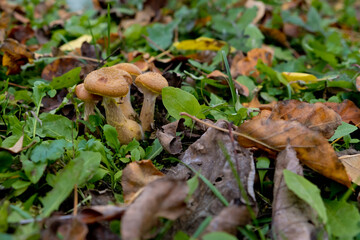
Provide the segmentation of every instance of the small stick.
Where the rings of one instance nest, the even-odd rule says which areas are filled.
[[[78,197],[77,188],[77,184],[75,184],[74,189],[74,208],[73,215],[75,216],[77,215],[78,207],[77,208],[78,202]]]
[[[234,131],[232,131],[233,136],[234,135],[243,137],[249,140],[264,146],[269,149],[279,152],[281,150],[268,145],[248,135]],[[181,112],[180,115],[181,116],[186,116],[192,119],[209,127],[228,133],[230,133],[230,131],[226,129],[221,128],[214,125],[201,120],[185,112]]]

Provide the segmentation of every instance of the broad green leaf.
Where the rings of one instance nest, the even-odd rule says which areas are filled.
[[[41,81],[36,81],[34,84],[32,97],[36,106],[39,107],[41,103],[43,97],[45,97],[47,92],[51,90],[51,88],[49,84]]]
[[[47,162],[35,162],[28,160],[23,154],[21,157],[22,165],[22,167],[26,175],[33,184],[34,182],[34,184],[38,182],[42,176],[47,165]]]
[[[59,77],[56,77],[51,81],[50,86],[57,90],[60,89],[71,87],[75,85],[81,81],[80,76],[81,67],[78,67],[71,70]]]
[[[225,240],[236,240],[238,239],[234,236],[224,232],[212,232],[207,234],[202,237],[203,240],[220,240],[218,239]]]
[[[54,210],[57,210],[60,205],[68,196],[72,191],[76,183],[79,187],[80,186],[90,179],[96,172],[99,166],[101,158],[101,154],[96,152],[85,151],[80,153],[78,157],[70,161],[60,174],[55,177],[53,189],[47,193],[45,197],[40,200],[44,206],[42,214],[45,217],[49,216]]]
[[[183,117],[179,114],[182,112],[186,112],[199,118],[204,118],[205,116],[201,111],[201,107],[197,100],[193,95],[178,88],[170,87],[166,87],[162,89],[162,100],[165,107],[171,116],[178,120]],[[191,124],[191,119],[185,116],[185,125],[190,126]]]
[[[323,33],[324,31],[321,25],[322,21],[322,19],[318,12],[317,11],[314,7],[310,7],[310,8],[307,15],[307,24],[306,24],[308,29],[315,32],[319,32]]]
[[[40,115],[39,119],[40,119],[42,123],[41,127],[37,127],[37,134],[41,137],[59,138],[59,139],[63,138],[71,143],[72,139],[76,137],[76,133],[73,129],[73,122],[64,116],[51,114],[49,113],[44,113]]]
[[[269,158],[265,157],[258,157],[257,160],[256,164],[256,168],[269,168],[270,162]],[[267,170],[258,170],[259,174],[259,177],[261,185],[261,189],[263,189],[263,180],[267,172]]]
[[[318,187],[303,177],[296,174],[288,170],[283,171],[285,181],[288,188],[298,197],[310,205],[318,214],[324,223],[327,223],[328,220],[325,206],[322,200]]]
[[[345,238],[351,239],[360,233],[360,216],[359,211],[354,205],[344,201],[325,201],[326,208],[328,217],[328,226],[330,226],[332,234],[342,239]]]
[[[338,138],[343,137],[357,130],[358,128],[356,126],[349,124],[345,122],[341,122],[343,123],[336,129],[334,134],[329,140],[329,141],[333,141]]]
[[[163,148],[158,139],[159,138],[155,139],[151,146],[147,147],[146,150],[145,154],[144,159],[147,159],[152,160],[157,156],[163,151]]]
[[[172,43],[173,34],[173,30],[175,26],[174,22],[171,23],[166,25],[158,23],[156,23],[149,27],[147,27],[147,31],[149,35],[149,38],[158,46],[153,45],[150,41],[149,45],[154,49],[157,50],[162,50],[158,48],[167,49]]]
[[[120,147],[120,143],[118,139],[118,134],[115,127],[114,127],[110,125],[106,124],[103,128],[104,134],[106,141],[107,144],[112,148],[117,151]]]
[[[31,160],[35,163],[39,162],[46,163],[49,161],[55,161],[59,159],[64,153],[65,152],[65,148],[67,148],[71,147],[71,143],[68,142],[63,139],[59,139],[61,140],[51,140],[45,141],[35,147],[32,151],[30,157]]]

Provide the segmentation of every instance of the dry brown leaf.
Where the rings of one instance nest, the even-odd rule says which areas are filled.
[[[262,48],[256,48],[251,50],[247,53],[247,57],[243,58],[237,62],[232,64],[231,67],[231,71],[235,76],[233,77],[235,77],[239,74],[256,78],[258,77],[260,73],[255,68],[259,59],[261,59],[265,64],[270,66],[272,62],[272,58],[273,54],[269,50]]]
[[[79,214],[78,217],[83,222],[87,224],[89,224],[102,221],[109,221],[119,219],[122,217],[127,208],[127,206],[102,205],[98,205],[100,206],[91,206],[93,207],[83,209]]]
[[[238,227],[242,227],[251,222],[251,215],[249,212],[248,208],[244,205],[240,206],[234,205],[230,205],[222,210],[216,217],[212,219],[212,220],[208,226],[205,230],[203,234],[219,231],[228,233],[234,235],[236,234],[237,230]]]
[[[239,188],[229,165],[226,159],[225,152],[229,155],[230,159],[239,170],[238,173],[249,200],[256,215],[256,204],[255,195],[253,187],[255,174],[255,169],[253,157],[250,150],[240,147],[238,143],[230,138],[229,134],[220,131],[210,127],[204,134],[185,151],[181,161],[198,171],[215,186],[226,199],[230,202],[240,199],[241,203],[245,205],[246,201],[241,196]],[[205,183],[199,180],[199,185],[197,189],[189,200],[189,208],[187,212],[176,221],[173,226],[173,234],[178,230],[185,230],[190,235],[194,233],[199,225],[204,220],[204,216],[216,216],[223,210],[224,206],[218,198],[213,193]],[[187,180],[196,174],[182,164],[177,165],[168,170],[167,175],[181,180]],[[215,125],[219,127],[228,129],[228,122],[220,119]],[[222,151],[221,144],[226,150]]]
[[[329,107],[339,114],[344,122],[351,123],[355,124],[356,125],[360,124],[360,109],[350,100],[346,100],[341,103],[337,103],[329,102],[323,103],[328,107]]]
[[[87,225],[77,218],[76,217],[68,219],[64,221],[64,220],[59,219],[59,217],[52,217],[46,221],[47,228],[42,232],[41,239],[46,240],[85,240],[88,232],[88,228]]]
[[[8,38],[11,38],[16,40],[22,44],[25,44],[27,41],[28,40],[34,36],[35,34],[34,30],[31,28],[29,24],[25,26],[21,25],[13,27],[8,34]]]
[[[143,11],[137,11],[137,12],[134,19],[130,19],[122,20],[120,24],[122,28],[126,29],[131,26],[135,24],[139,24],[142,26],[144,26],[150,23],[152,18],[155,16],[155,12],[150,6],[146,6]]]
[[[6,73],[8,75],[17,74],[21,72],[21,66],[33,61],[34,58],[33,53],[30,52],[26,46],[13,39],[9,38],[6,38],[3,43],[0,47],[0,51],[4,52],[3,58],[2,61],[2,65],[7,67],[8,69]]]
[[[55,77],[57,77],[62,76],[62,75],[76,67],[80,66],[81,62],[76,59],[72,58],[60,58],[55,60],[51,63],[46,66],[43,70],[41,76],[44,79],[50,81]]]
[[[184,130],[184,126],[183,124],[185,120],[182,117],[180,120],[170,123],[161,127],[156,133],[157,138],[158,138],[160,143],[166,151],[170,153],[171,154],[178,154],[182,151],[181,136],[176,136],[176,132],[182,131]]]
[[[260,25],[259,28],[262,33],[267,37],[277,42],[283,46],[286,47],[290,47],[290,46],[289,42],[288,42],[285,34],[279,30],[274,28],[268,28],[262,25]]]
[[[283,176],[283,170],[286,169],[291,171],[303,177],[303,169],[296,156],[296,152],[288,145],[284,150],[280,152],[276,160],[276,165],[274,179],[274,188],[273,192],[274,198],[273,205],[272,222],[274,239],[312,240],[312,236],[316,236],[316,223],[318,222],[314,211],[309,205],[295,195],[292,191],[288,189]]]
[[[253,119],[239,126],[238,131],[245,136],[244,137],[240,136],[237,138],[241,146],[248,147],[256,147],[273,153],[284,150],[288,144],[294,148],[300,161],[312,169],[327,177],[345,185],[349,187],[351,183],[342,164],[339,160],[332,147],[324,137],[299,123],[294,121],[275,120],[267,119]]]
[[[142,189],[148,184],[153,181],[164,176],[164,174],[157,170],[150,160],[141,160],[143,161],[138,161],[130,163],[124,168],[121,180],[121,184],[123,189],[124,202],[129,203],[133,201],[139,194]]]
[[[122,239],[125,240],[144,239],[152,228],[157,225],[159,216],[172,220],[176,219],[185,212],[186,206],[184,201],[187,195],[188,189],[187,185],[185,181],[180,181],[168,178],[160,178],[148,184],[140,195],[129,207],[122,218],[121,225],[121,231]]]
[[[348,155],[340,156],[339,159],[343,164],[345,167],[347,173],[351,179],[352,181],[358,185],[360,185],[360,154],[357,154],[353,155]]]
[[[310,129],[318,132],[322,134],[327,139],[333,136],[336,129],[341,123],[341,118],[334,110],[330,109],[321,103],[309,104],[311,103],[302,102],[298,100],[287,100],[285,101],[281,101],[276,104],[270,117],[270,119],[276,120],[283,119],[281,120],[295,121],[299,122]]]

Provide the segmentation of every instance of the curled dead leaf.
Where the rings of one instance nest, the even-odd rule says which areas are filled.
[[[287,100],[278,102],[273,109],[270,119],[276,120],[283,119],[281,120],[295,121],[299,122],[310,129],[316,131],[320,133],[326,138],[330,138],[334,133],[336,129],[341,123],[341,118],[334,110],[330,109],[321,103],[309,104],[311,103],[302,102],[298,100]]]
[[[299,123],[294,121],[290,121],[266,119],[254,119],[240,125],[238,131],[243,135],[238,137],[239,144],[245,147],[256,147],[272,153],[283,151],[288,144],[294,148],[300,161],[312,169],[327,177],[345,185],[349,187],[351,183],[342,164],[339,160],[333,149],[326,139],[318,133],[311,130]]]
[[[262,25],[260,25],[259,28],[262,33],[267,37],[277,42],[283,46],[289,48],[290,46],[289,42],[288,42],[285,34],[279,30],[274,28],[268,28]]]
[[[13,39],[9,38],[6,38],[3,43],[0,47],[0,51],[4,52],[3,58],[2,61],[2,65],[8,68],[6,74],[8,75],[17,74],[21,72],[21,66],[26,64],[28,63],[32,63],[34,59],[33,53],[24,45]]]
[[[186,206],[184,201],[187,195],[188,189],[187,185],[185,181],[180,181],[168,178],[161,178],[149,183],[141,194],[129,207],[122,218],[121,227],[122,240],[127,240],[142,239],[149,235],[149,231],[158,224],[158,218],[163,217],[172,220],[174,220],[184,213]]]
[[[121,219],[122,215],[123,215],[127,208],[127,206],[123,206],[105,205],[100,205],[98,206],[91,206],[93,207],[83,209],[79,214],[78,217],[83,222],[87,224],[89,224],[102,221],[109,221],[119,219]]]
[[[178,131],[182,131],[184,130],[184,126],[183,124],[185,120],[182,117],[180,120],[170,123],[161,127],[156,133],[156,135],[164,149],[171,154],[179,154],[182,150],[181,137],[176,135],[177,130]]]
[[[41,77],[46,80],[51,81],[54,77],[58,77],[61,76],[76,67],[80,66],[81,62],[76,59],[72,58],[60,58],[55,60],[51,63],[46,66],[45,67],[42,72]]]
[[[150,160],[141,160],[143,161],[138,161],[130,163],[124,168],[122,176],[121,183],[123,190],[124,202],[129,203],[133,201],[141,192],[144,187],[151,182],[155,180],[164,176],[164,174],[157,170]]]

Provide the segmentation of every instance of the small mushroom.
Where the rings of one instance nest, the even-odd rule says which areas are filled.
[[[124,71],[108,67],[99,69],[88,74],[84,81],[85,89],[91,93],[103,96],[103,102],[107,123],[115,127],[118,133],[118,138],[121,144],[128,144],[134,138],[138,140],[143,139],[143,133],[140,125],[136,122],[132,120],[127,118],[123,113],[116,100],[116,98],[120,98],[126,96],[129,90],[129,86],[126,79],[124,77]]]
[[[101,96],[100,96],[93,94],[92,94],[85,89],[84,84],[85,83],[80,83],[82,84],[78,84],[75,89],[75,93],[77,97],[78,98],[84,102],[84,120],[87,121],[88,121],[90,115],[94,115],[94,110],[96,103],[102,99]]]
[[[133,120],[137,118],[137,114],[132,107],[130,99],[130,87],[133,82],[138,75],[142,74],[141,70],[135,65],[130,63],[120,63],[113,66],[111,67],[113,68],[125,71],[126,72],[131,75],[133,81],[129,82],[129,91],[127,95],[121,100],[123,100],[120,106],[125,116]]]
[[[154,120],[155,101],[158,95],[160,95],[163,88],[168,86],[168,82],[161,74],[153,72],[148,72],[138,76],[135,80],[135,84],[144,95],[144,99],[140,115],[140,119],[142,127],[144,131],[151,131]]]

